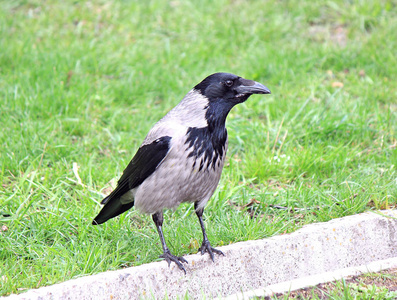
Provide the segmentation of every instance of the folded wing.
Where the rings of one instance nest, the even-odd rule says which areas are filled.
[[[150,144],[146,144],[140,147],[137,152],[124,171],[118,182],[117,186],[113,192],[102,200],[100,204],[106,204],[92,222],[95,225],[100,224],[120,214],[134,206],[134,200],[132,195],[124,196],[137,187],[147,178],[151,175],[162,162],[169,153],[171,137],[167,136],[162,137],[157,139]]]

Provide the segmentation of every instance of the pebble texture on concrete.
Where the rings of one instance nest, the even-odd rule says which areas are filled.
[[[188,262],[186,275],[172,264],[170,269],[165,261],[74,279],[60,284],[29,291],[23,294],[9,296],[4,299],[107,299],[163,298],[167,296],[171,298],[182,297],[187,293],[191,298],[214,297],[223,297],[245,291],[256,289],[306,276],[319,274],[349,267],[364,265],[374,261],[397,257],[397,211],[383,211],[379,213],[370,212],[306,226],[293,233],[255,241],[242,242],[218,248],[224,252],[224,257],[216,256],[214,264],[208,256],[196,254],[185,257]]]
[[[268,296],[270,297],[278,293],[283,294],[287,294],[289,291],[293,291],[312,286],[315,286],[321,283],[331,282],[352,276],[360,275],[366,273],[378,272],[380,271],[397,267],[397,258],[390,258],[388,259],[380,260],[364,265],[346,268],[314,275],[302,277],[284,282],[274,284],[259,288],[255,290],[247,291],[231,295],[223,298],[223,300],[242,300]]]

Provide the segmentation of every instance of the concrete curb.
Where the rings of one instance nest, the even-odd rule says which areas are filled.
[[[308,225],[293,233],[255,241],[242,242],[218,248],[224,252],[225,257],[217,257],[214,264],[207,255],[202,256],[197,254],[184,257],[189,263],[186,276],[172,264],[170,269],[164,260],[144,265],[75,279],[62,283],[29,291],[23,294],[2,297],[7,300],[15,299],[121,299],[181,297],[188,294],[190,298],[213,298],[234,295],[235,298],[244,296],[241,292],[261,289],[263,291],[266,287],[304,277],[307,282],[306,286],[314,285],[307,277],[341,269],[362,266],[373,262],[397,257],[397,211],[390,210],[377,213],[370,212],[333,220],[328,222]]]
[[[267,296],[270,297],[276,294],[283,294],[304,288],[338,280],[351,276],[356,276],[367,273],[374,273],[393,268],[397,268],[397,257],[392,258],[369,263],[369,264],[356,267],[345,268],[330,272],[308,276],[284,282],[271,285],[251,291],[234,294],[223,298],[225,300],[242,300],[260,297],[262,298]]]

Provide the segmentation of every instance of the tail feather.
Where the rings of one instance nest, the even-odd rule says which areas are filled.
[[[115,217],[124,212],[132,207],[133,207],[134,203],[133,201],[129,203],[123,204],[121,202],[120,198],[118,199],[113,199],[113,201],[109,201],[105,198],[101,203],[106,203],[105,205],[100,212],[95,218],[92,223],[93,225],[97,225],[101,224],[114,217]]]

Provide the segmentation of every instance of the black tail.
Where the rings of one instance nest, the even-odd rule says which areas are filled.
[[[95,218],[92,223],[94,225],[98,225],[103,223],[110,219],[119,215],[134,206],[134,201],[130,202],[131,203],[122,204],[120,198],[115,199],[113,198],[109,202],[107,198],[103,199],[101,203],[106,203],[105,205],[100,212]]]

